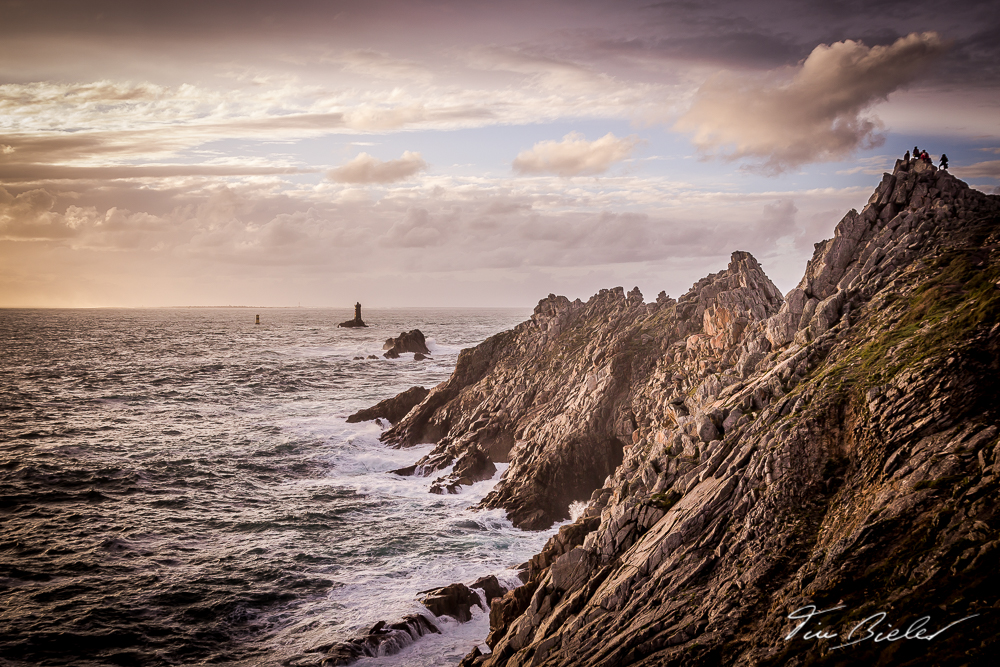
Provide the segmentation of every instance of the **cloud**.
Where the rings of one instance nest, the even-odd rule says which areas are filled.
[[[792,200],[779,200],[763,206],[763,215],[758,221],[756,227],[757,236],[762,240],[774,241],[784,236],[792,235],[797,232],[796,217],[798,209]]]
[[[388,54],[369,49],[361,49],[347,52],[339,59],[342,63],[345,70],[368,76],[390,79],[403,79],[425,81],[432,79],[433,75],[430,70],[411,60],[392,58]]]
[[[387,233],[386,238],[389,245],[408,248],[422,248],[440,244],[443,240],[441,231],[434,225],[427,210],[423,208],[412,208],[407,213],[404,219],[394,224]]]
[[[58,165],[44,165],[16,163],[7,165],[0,165],[0,180],[7,183],[15,183],[46,180],[102,180],[138,178],[167,178],[185,176],[246,176],[303,173],[303,170],[290,167],[265,167],[238,165],[204,165],[176,164],[154,165],[122,165],[102,167],[77,167]]]
[[[570,132],[559,143],[551,140],[536,143],[532,149],[520,152],[512,164],[515,171],[522,174],[536,174],[549,173],[561,176],[595,175],[606,172],[613,164],[629,157],[639,141],[635,136],[619,138],[610,132],[596,141],[587,141],[580,133]]]
[[[545,293],[532,286],[529,276],[592,275],[587,287],[571,282],[560,283],[574,296],[585,297],[631,272],[646,295],[665,289],[676,296],[706,272],[705,266],[723,268],[732,248],[753,251],[784,291],[798,282],[814,241],[827,237],[844,211],[865,201],[871,188],[743,193],[700,189],[661,178],[630,174],[568,182],[556,177],[486,177],[438,175],[362,198],[337,195],[365,189],[325,182],[283,189],[273,179],[245,178],[216,183],[199,178],[156,184],[122,180],[107,184],[53,183],[42,189],[0,191],[0,304],[69,304],[73,294],[87,296],[87,304],[259,303],[264,298],[284,304],[293,292],[320,304],[351,303],[379,283],[380,298],[392,302],[482,303],[513,283],[511,305]],[[482,296],[470,288],[460,299],[458,286],[484,279]],[[136,301],[124,301],[112,285],[125,285]],[[436,291],[428,285],[453,285],[458,292]],[[405,298],[399,290],[421,285]],[[30,287],[39,279],[49,287]],[[169,295],[156,290],[170,285]]]
[[[951,171],[962,178],[1000,178],[1000,160],[979,162],[968,166],[951,168]]]
[[[717,154],[728,159],[750,158],[756,160],[754,167],[766,173],[775,174],[809,162],[843,159],[859,148],[870,148],[883,144],[881,121],[864,113],[891,93],[916,79],[946,48],[937,33],[909,34],[888,46],[868,47],[852,40],[817,46],[801,65],[788,72],[774,72],[764,79],[752,80],[730,73],[719,74],[701,87],[690,110],[677,121],[675,128],[692,134],[695,145],[706,154]]]
[[[52,211],[55,201],[52,194],[42,189],[30,190],[14,196],[0,186],[0,240],[30,240],[67,237],[73,234],[73,227],[66,224],[60,216]]]
[[[427,168],[427,165],[419,153],[405,151],[401,157],[395,160],[381,161],[363,152],[346,164],[328,172],[328,177],[335,182],[359,184],[382,183],[390,183],[404,180]]]
[[[796,60],[801,48],[786,34],[775,35],[766,30],[732,30],[723,24],[707,31],[704,26],[676,35],[645,38],[632,36],[607,39],[593,42],[593,49],[608,56],[650,60],[661,63],[665,61],[707,62],[736,68],[771,67]]]
[[[886,171],[892,171],[896,156],[877,155],[864,158],[856,159],[857,166],[850,168],[834,172],[839,175],[851,175],[860,173],[875,176],[879,176]]]

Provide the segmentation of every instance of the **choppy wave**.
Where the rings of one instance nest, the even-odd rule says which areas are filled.
[[[482,482],[454,496],[429,495],[427,478],[401,478],[386,472],[414,461],[428,449],[394,450],[380,446],[376,423],[346,424],[345,416],[416,384],[431,386],[448,377],[459,351],[525,319],[525,311],[402,310],[365,312],[372,329],[336,329],[347,313],[315,310],[260,310],[262,325],[253,325],[254,310],[0,311],[0,623],[0,658],[14,664],[89,665],[276,664],[307,649],[355,634],[377,622],[420,611],[418,591],[505,570],[538,550],[549,534],[517,532],[500,512],[468,510],[496,481]],[[363,665],[437,665],[455,662],[485,636],[488,619],[481,613],[468,625],[442,621],[446,633],[421,640],[395,656],[361,661]],[[355,358],[380,353],[384,339],[418,327],[429,337],[432,358],[425,361]]]

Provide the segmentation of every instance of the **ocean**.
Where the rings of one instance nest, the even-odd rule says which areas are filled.
[[[528,309],[365,309],[369,329],[339,329],[337,323],[354,317],[349,310],[196,308],[188,309],[0,310],[0,665],[279,665],[316,647],[360,634],[376,623],[427,611],[417,602],[420,591],[493,573],[513,585],[512,567],[535,554],[555,531],[527,532],[514,529],[500,510],[470,511],[504,473],[449,497],[427,493],[431,478],[400,478],[387,471],[416,462],[432,445],[397,450],[381,445],[377,423],[346,424],[346,416],[417,384],[430,388],[449,377],[460,350],[527,319]],[[426,636],[395,655],[362,659],[359,667],[454,665],[488,634],[488,615],[477,612],[469,624],[434,618],[443,634]],[[381,358],[383,340],[414,328],[424,332],[433,356],[426,361]]]

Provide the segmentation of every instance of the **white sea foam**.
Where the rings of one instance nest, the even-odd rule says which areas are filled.
[[[589,504],[589,501],[574,501],[569,505],[569,510],[571,521],[575,521],[583,515]]]
[[[44,311],[16,314],[0,323],[17,382],[0,388],[0,396],[17,386],[27,392],[5,400],[23,402],[47,420],[23,426],[38,431],[30,450],[17,450],[24,469],[57,469],[43,478],[70,499],[85,481],[114,502],[65,501],[53,515],[38,520],[59,523],[58,530],[40,530],[22,515],[4,527],[13,538],[43,545],[36,555],[16,554],[18,567],[43,571],[58,567],[61,549],[73,549],[74,559],[93,559],[93,570],[63,571],[51,583],[33,582],[39,589],[70,584],[84,593],[58,600],[58,613],[45,595],[23,600],[24,610],[1,640],[38,642],[36,618],[47,618],[45,632],[81,631],[60,620],[86,617],[99,599],[102,614],[113,613],[117,630],[139,637],[146,631],[135,627],[174,618],[180,603],[227,610],[217,629],[233,638],[207,641],[166,622],[157,626],[167,650],[182,649],[198,663],[225,650],[237,664],[271,667],[318,646],[363,633],[375,623],[426,611],[419,601],[421,591],[494,573],[507,587],[520,583],[510,568],[536,554],[553,531],[523,532],[513,527],[502,510],[471,511],[508,468],[451,496],[429,494],[429,485],[448,468],[424,477],[401,477],[388,472],[417,462],[433,445],[391,450],[378,440],[384,429],[374,422],[347,424],[346,416],[415,385],[431,387],[448,378],[459,351],[521,320],[510,313],[446,311],[375,311],[364,314],[370,330],[337,329],[347,312],[285,310],[264,312],[259,327],[245,310],[150,311]],[[487,613],[475,611],[472,623],[434,619],[444,634],[426,637],[396,653],[360,665],[453,665],[487,635]],[[425,332],[433,357],[425,361],[381,359],[384,339],[415,327]],[[4,482],[17,487],[41,478],[0,470]],[[157,650],[139,642],[127,648],[152,664]],[[88,335],[65,340],[61,331],[87,331]],[[72,433],[53,433],[71,423]],[[44,366],[54,373],[28,373]],[[352,359],[376,353],[378,360]]]

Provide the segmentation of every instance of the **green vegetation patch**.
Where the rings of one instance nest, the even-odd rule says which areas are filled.
[[[949,348],[964,342],[982,325],[1000,321],[1000,267],[987,265],[980,250],[966,248],[945,253],[934,259],[927,270],[934,275],[919,285],[905,298],[896,297],[887,300],[882,315],[887,318],[897,317],[888,329],[874,334],[834,364],[824,369],[816,378],[839,392],[859,394],[874,386],[888,382],[906,368],[915,366],[931,358],[947,354]]]
[[[925,489],[938,489],[952,486],[960,482],[965,486],[972,480],[968,476],[962,475],[954,475],[930,480],[924,480],[916,484],[914,488],[917,491]]]
[[[649,499],[649,504],[650,504],[664,511],[668,510],[676,504],[681,498],[683,494],[673,489],[671,489],[664,493],[652,494]]]

